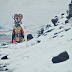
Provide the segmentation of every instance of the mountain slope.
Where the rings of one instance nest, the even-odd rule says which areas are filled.
[[[72,51],[71,53],[72,49],[72,25],[70,23],[64,24],[65,20],[64,17],[62,20],[59,15],[59,19],[60,23],[59,25],[54,27],[55,26],[50,27],[50,28],[45,30],[44,32],[45,32],[44,34],[37,38],[35,38],[29,41],[21,43],[15,44],[11,44],[7,46],[9,47],[5,48],[1,48],[0,50],[0,54],[1,54],[0,58],[6,55],[8,55],[8,58],[10,59],[4,60],[0,60],[0,64],[4,65],[7,64],[8,72],[10,71],[15,72],[71,72],[72,70],[71,65],[72,67]],[[67,61],[56,64],[53,64],[51,60],[52,60],[53,57],[58,55],[60,53],[64,51],[67,51],[69,55],[69,60],[67,60]],[[47,33],[47,31],[51,30],[49,29],[53,29],[52,31]],[[37,42],[38,40],[42,42],[39,43]],[[60,28],[61,26],[61,30]]]

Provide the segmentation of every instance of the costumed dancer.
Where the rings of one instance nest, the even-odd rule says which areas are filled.
[[[21,19],[22,21],[23,15],[21,14],[14,14],[13,18],[14,20],[14,24],[15,24],[12,35],[12,39],[11,43],[17,43],[15,42],[19,43],[25,41],[24,34],[24,32],[21,26],[22,22]]]

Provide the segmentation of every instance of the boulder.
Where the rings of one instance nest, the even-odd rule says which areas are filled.
[[[38,37],[42,35],[43,33],[44,35],[44,28],[42,28],[36,33],[38,33]]]
[[[6,56],[4,56],[0,59],[5,60],[9,58]]]
[[[63,62],[69,59],[69,56],[67,52],[66,51],[59,54],[59,55],[52,58],[52,62],[54,63],[58,63]]]
[[[38,40],[37,39],[37,43],[40,43],[42,41]]]
[[[65,29],[65,31],[68,31],[72,28],[67,28],[69,29]]]
[[[46,29],[52,26],[49,24],[47,26],[46,24]]]
[[[51,20],[55,27],[56,25],[57,27],[56,23],[58,22],[58,18],[54,19],[51,19]]]
[[[43,34],[44,30],[44,28],[41,28],[41,34]]]
[[[27,37],[27,41],[33,39],[33,38],[32,34],[28,34]]]
[[[64,24],[69,23],[67,19],[65,22],[66,23]]]

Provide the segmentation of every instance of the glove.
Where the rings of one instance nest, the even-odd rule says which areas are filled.
[[[11,45],[13,43],[13,39],[12,38]]]

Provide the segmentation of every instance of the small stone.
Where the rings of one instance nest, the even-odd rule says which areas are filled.
[[[39,40],[36,42],[40,43],[42,41]]]
[[[7,68],[4,70],[7,71],[9,69]]]
[[[0,59],[4,60],[9,59],[7,58],[9,57],[5,56]]]

